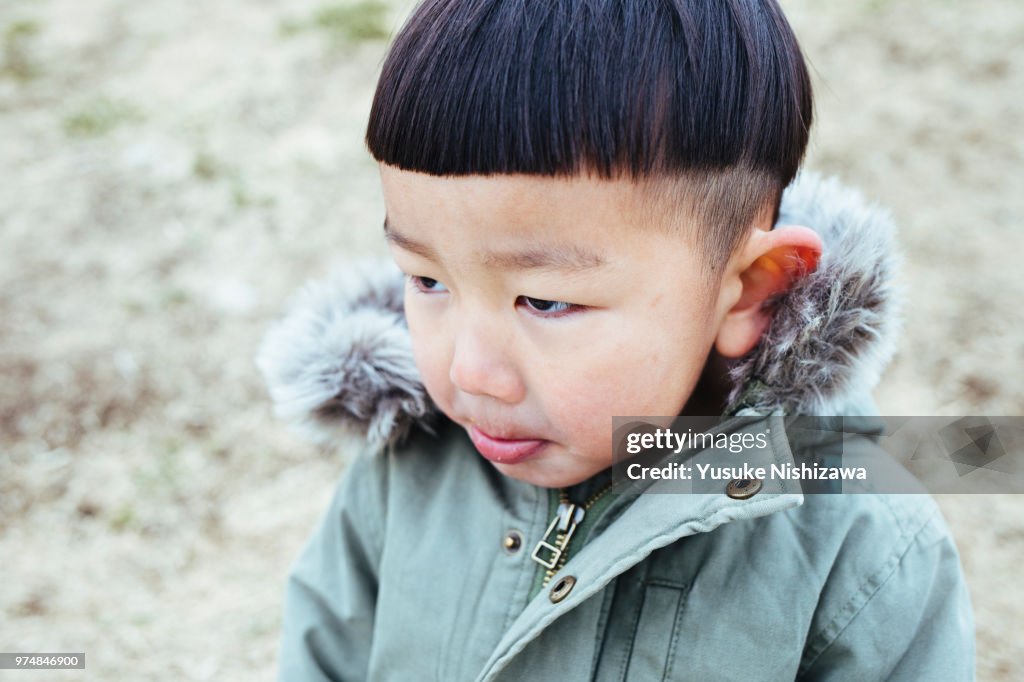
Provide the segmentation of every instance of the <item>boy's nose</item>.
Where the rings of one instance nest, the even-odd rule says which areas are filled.
[[[496,340],[475,330],[467,330],[457,335],[449,373],[450,380],[459,390],[472,395],[493,397],[506,403],[513,404],[520,402],[524,398],[525,388],[513,364]]]

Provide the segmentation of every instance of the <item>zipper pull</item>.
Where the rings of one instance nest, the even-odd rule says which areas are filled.
[[[559,506],[557,513],[559,520],[557,528],[559,532],[566,533],[571,533],[579,523],[581,523],[585,514],[585,510],[582,506],[572,503],[562,502]]]
[[[554,568],[568,545],[575,530],[584,517],[585,511],[582,506],[567,502],[561,502],[543,537],[536,545],[531,555],[534,561],[549,569]],[[557,534],[553,544],[546,541],[557,528]],[[551,553],[548,558],[542,558],[540,554],[545,550]]]

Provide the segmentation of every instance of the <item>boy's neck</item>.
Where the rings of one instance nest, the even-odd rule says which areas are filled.
[[[719,416],[724,412],[730,387],[728,380],[728,365],[725,359],[712,348],[700,377],[689,399],[680,413],[681,416]]]

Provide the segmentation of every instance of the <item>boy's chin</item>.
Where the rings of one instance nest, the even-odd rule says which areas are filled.
[[[567,471],[561,468],[553,467],[548,463],[538,459],[512,464],[491,463],[503,475],[543,488],[560,488],[575,485],[586,480],[598,472],[580,471]]]

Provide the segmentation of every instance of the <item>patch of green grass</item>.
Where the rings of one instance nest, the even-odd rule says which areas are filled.
[[[119,532],[126,530],[135,526],[137,521],[133,507],[126,503],[112,516],[109,523],[112,529]]]
[[[132,299],[125,299],[121,301],[123,310],[130,314],[135,315],[142,314],[145,310],[145,306],[141,301]]]
[[[313,20],[314,26],[328,33],[337,40],[350,43],[389,38],[389,33],[385,21],[388,9],[387,5],[377,0],[363,0],[353,5],[331,5],[320,8],[315,14]]]
[[[28,81],[40,75],[41,70],[33,55],[33,49],[36,38],[41,31],[40,25],[32,20],[20,20],[12,23],[5,27],[0,38],[0,53],[4,57],[0,67],[0,75],[8,76],[19,81]]]
[[[213,180],[224,172],[224,167],[220,160],[210,153],[204,150],[200,150],[196,155],[193,161],[193,174],[198,178],[205,181],[209,181]]]
[[[137,122],[143,119],[141,112],[134,106],[126,102],[114,100],[104,97],[100,97],[85,104],[76,111],[66,116],[63,121],[64,130],[69,136],[82,138],[97,137],[105,134],[122,124]]]
[[[235,208],[241,210],[249,208],[269,208],[275,204],[274,198],[265,194],[259,194],[252,191],[240,174],[236,173],[232,177],[230,183],[232,198]]]
[[[187,290],[177,287],[171,287],[162,291],[160,297],[160,305],[164,308],[175,308],[183,306],[191,301],[191,296]]]
[[[179,459],[179,453],[184,443],[178,438],[172,436],[163,438],[157,445],[143,467],[132,471],[132,478],[141,499],[150,500],[172,498],[180,494],[184,486],[183,473]]]
[[[309,30],[315,30],[323,33],[334,47],[342,47],[375,40],[386,40],[390,35],[387,21],[389,8],[387,4],[378,0],[361,0],[355,3],[339,3],[324,5],[314,12],[312,16],[304,20],[284,20],[280,27],[282,35],[292,35]]]

